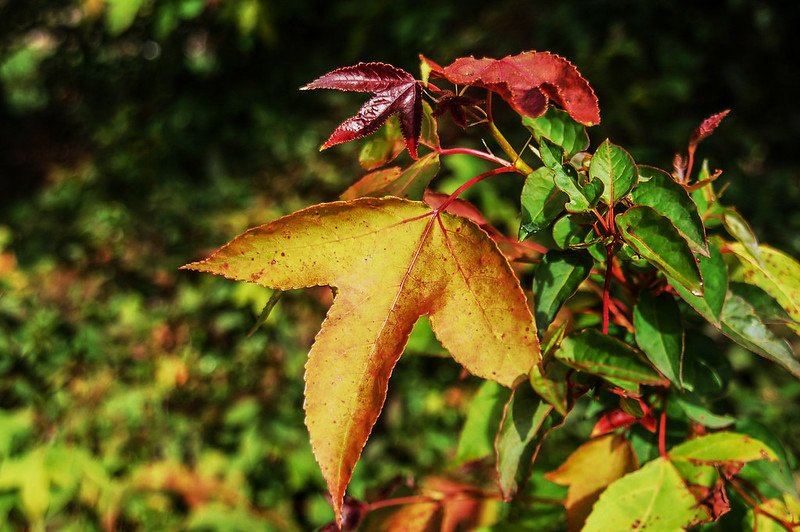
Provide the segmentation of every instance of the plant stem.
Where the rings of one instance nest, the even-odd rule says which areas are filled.
[[[605,278],[602,299],[603,310],[602,313],[602,332],[607,335],[609,330],[610,289],[612,273],[613,249],[613,244],[609,244],[606,248],[606,254],[607,256]]]
[[[508,157],[512,159],[514,166],[518,168],[525,175],[532,173],[533,169],[526,163],[514,149],[505,137],[492,121],[488,121],[489,130],[495,140]]]
[[[731,487],[752,507],[755,514],[761,514],[770,519],[771,519],[783,527],[789,532],[795,530],[799,523],[788,521],[762,508],[739,484],[735,479],[732,478],[728,480]]]
[[[658,443],[659,447],[659,453],[662,458],[669,460],[669,456],[666,449],[666,433],[667,411],[667,400],[665,395],[662,400],[662,410],[660,415],[659,432],[659,439]]]

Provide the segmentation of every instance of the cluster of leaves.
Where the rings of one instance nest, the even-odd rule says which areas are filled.
[[[422,57],[422,80],[386,63],[364,63],[332,71],[304,87],[372,92],[374,96],[335,130],[323,148],[374,134],[361,149],[359,161],[369,172],[342,194],[343,201],[309,207],[244,233],[206,259],[185,267],[282,290],[316,286],[333,286],[337,295],[311,350],[306,368],[305,413],[313,451],[328,485],[335,517],[331,527],[353,528],[376,509],[403,504],[383,525],[419,529],[487,524],[485,506],[500,499],[524,506],[524,490],[539,449],[581,410],[592,409],[596,421],[589,440],[546,478],[569,487],[563,504],[569,529],[683,528],[724,518],[736,498],[749,505],[748,526],[797,526],[799,504],[786,453],[772,437],[713,409],[713,401],[727,385],[726,360],[715,355],[714,343],[724,336],[800,378],[800,365],[785,337],[800,331],[800,263],[778,250],[759,243],[743,217],[734,208],[722,206],[714,185],[721,172],[694,165],[696,146],[717,128],[727,111],[708,118],[691,136],[686,157],[676,156],[673,172],[637,164],[627,151],[606,139],[591,151],[586,127],[600,122],[598,102],[589,84],[567,60],[546,52],[528,52],[498,60],[461,58],[445,68]],[[455,479],[432,479],[415,495],[365,503],[345,497],[345,491],[386,398],[389,378],[420,316],[428,316],[431,329],[446,351],[470,373],[488,381],[475,398],[458,451],[465,461],[485,458],[485,447],[474,443],[492,431],[496,488]],[[505,236],[459,195],[482,180],[501,174],[522,174],[520,240]],[[471,177],[446,196],[429,190],[443,156],[468,155],[491,162],[495,168]],[[508,159],[478,149],[441,147],[438,119],[448,112],[461,127],[484,127]],[[504,99],[531,135],[520,151],[505,138],[493,116],[493,95]],[[384,168],[406,149],[414,161],[407,167]],[[685,428],[668,439],[667,426]],[[520,283],[532,274],[529,291]]]

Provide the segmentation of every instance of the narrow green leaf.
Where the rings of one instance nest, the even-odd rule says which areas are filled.
[[[540,142],[542,137],[546,138],[563,148],[566,151],[568,158],[589,147],[589,138],[584,126],[576,122],[565,112],[554,107],[550,106],[544,115],[535,118],[524,116],[522,122],[533,134],[536,140]]]
[[[561,190],[556,187],[554,180],[554,172],[546,167],[542,167],[527,176],[521,194],[521,239],[540,231],[548,226],[564,209],[564,205],[569,199]]]
[[[791,348],[788,343],[771,332],[758,316],[756,311],[750,303],[729,291],[724,304],[721,317],[721,329],[724,334],[749,350],[779,364],[795,376],[800,378],[800,362],[795,358]]]
[[[740,266],[732,268],[731,279],[740,280],[758,286],[775,298],[778,302],[795,321],[800,321],[800,263],[788,255],[776,249],[766,245],[759,246],[760,261],[749,252],[744,244],[732,243],[729,248],[740,260]]]
[[[510,501],[529,477],[534,461],[542,440],[554,425],[553,407],[540,399],[528,383],[524,381],[516,387],[504,409],[502,421],[495,442],[497,458],[496,466],[499,484],[504,500]]]
[[[626,390],[637,392],[639,384],[663,386],[667,384],[666,379],[641,358],[641,354],[623,342],[594,329],[586,329],[573,336],[565,338],[556,353],[556,357],[570,367],[601,377]]]
[[[569,401],[567,379],[568,368],[556,360],[552,360],[543,368],[539,365],[533,367],[530,374],[530,383],[536,393],[548,403],[562,416],[566,416],[569,409]]]
[[[682,367],[684,332],[679,308],[673,296],[666,292],[654,297],[649,291],[645,290],[640,293],[640,298],[634,309],[634,325],[636,342],[656,368],[674,384],[682,388]]]
[[[438,128],[436,119],[433,115],[433,111],[431,107],[428,103],[423,101],[422,106],[423,110],[421,128],[420,143],[434,149],[440,147],[440,140],[438,134]]]
[[[282,296],[284,292],[280,290],[273,291],[257,319],[255,323],[247,334],[248,337],[252,336],[258,329],[262,325],[267,321],[271,312]]]
[[[579,252],[552,250],[546,253],[538,267],[534,276],[532,288],[535,302],[535,318],[539,334],[543,335],[547,329],[564,302],[575,293],[579,286],[589,275],[594,261],[586,252]]]
[[[694,202],[684,188],[672,179],[670,175],[659,169],[646,166],[638,166],[640,177],[647,179],[639,183],[633,190],[631,194],[634,204],[646,205],[651,207],[671,221],[678,231],[685,239],[693,251],[707,257],[709,253],[704,227]]]
[[[729,426],[735,422],[736,418],[729,416],[716,414],[710,411],[709,409],[702,405],[700,399],[694,394],[681,394],[674,397],[675,402],[680,406],[689,419],[706,427],[713,429],[719,429]]]
[[[606,532],[612,530],[647,530],[672,531],[683,530],[704,517],[704,513],[698,507],[697,501],[687,487],[675,467],[666,459],[660,457],[644,465],[640,469],[621,478],[610,485],[599,498],[586,522],[583,532]]]
[[[685,442],[671,449],[668,454],[672,460],[677,460],[715,464],[727,462],[736,462],[743,463],[763,459],[774,461],[778,459],[774,451],[764,443],[750,436],[726,431],[698,437]]]
[[[697,262],[686,242],[671,222],[652,208],[647,206],[636,206],[617,216],[616,223],[624,241],[657,268],[679,283],[693,294],[699,296],[703,295],[703,284]]]
[[[744,218],[735,208],[729,207],[723,213],[723,223],[728,233],[740,243],[746,251],[757,263],[761,263],[761,255],[758,242],[753,230]]]
[[[633,189],[638,179],[638,175],[635,162],[628,152],[606,139],[596,150],[591,160],[589,171],[590,178],[597,178],[605,185],[601,196],[607,205],[614,204],[624,197]]]
[[[703,280],[703,295],[699,296],[692,294],[680,283],[668,275],[667,278],[671,285],[684,300],[708,321],[718,327],[721,313],[728,287],[728,273],[726,265],[720,250],[714,245],[709,244],[709,257],[697,257],[699,269]]]
[[[554,243],[561,249],[575,249],[585,247],[588,243],[593,241],[595,235],[592,226],[584,224],[578,215],[566,215],[557,220],[553,225],[552,234]]]
[[[465,422],[459,438],[456,454],[456,462],[461,463],[482,459],[490,456],[494,451],[494,439],[502,418],[504,406],[509,399],[511,391],[507,388],[488,380],[483,382],[478,391],[471,401]]]
[[[555,171],[563,167],[565,152],[561,146],[556,143],[551,141],[547,138],[539,138],[539,155],[545,167]]]

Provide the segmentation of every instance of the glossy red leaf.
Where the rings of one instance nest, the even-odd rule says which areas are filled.
[[[690,140],[690,146],[695,146],[712,134],[724,118],[729,114],[730,110],[728,109],[711,116],[705,119],[694,131]]]
[[[421,87],[412,75],[405,71],[388,64],[373,62],[358,64],[333,70],[301,88],[305,90],[320,88],[374,93],[373,97],[364,104],[355,115],[338,126],[327,141],[322,145],[322,149],[363,137],[373,133],[393,114],[398,114],[401,132],[403,136],[408,150],[412,157],[417,158],[417,148],[421,131],[422,113]]]
[[[450,65],[443,67],[421,56],[432,77],[444,78],[455,84],[484,87],[500,95],[520,114],[533,117],[541,116],[545,111],[550,100],[560,106],[576,121],[588,126],[600,123],[598,102],[592,88],[569,61],[557,55],[547,52],[530,51],[496,60],[489,58],[477,59],[473,57],[459,58]]]

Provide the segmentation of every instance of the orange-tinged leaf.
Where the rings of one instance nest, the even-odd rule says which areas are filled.
[[[281,290],[322,285],[336,286],[338,294],[312,346],[306,366],[305,412],[312,448],[330,490],[338,522],[344,493],[358,459],[384,403],[390,374],[405,346],[413,326],[421,315],[428,314],[433,332],[451,355],[471,373],[510,387],[541,358],[534,322],[518,280],[494,242],[473,222],[445,213],[435,213],[426,204],[386,196],[312,206],[244,233],[203,261],[184,266]]]
[[[557,469],[544,475],[548,480],[568,487],[565,504],[569,531],[580,530],[591,511],[594,504],[606,487],[619,478],[639,467],[632,447],[622,435],[606,435],[591,440],[581,446]]]

